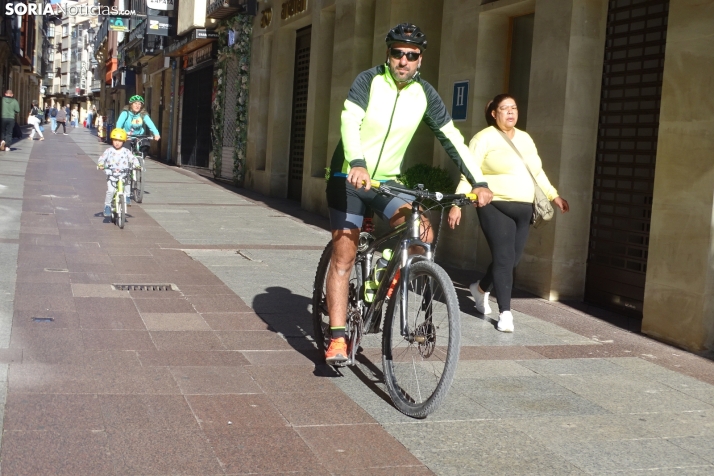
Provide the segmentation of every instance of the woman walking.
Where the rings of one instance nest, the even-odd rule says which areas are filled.
[[[44,140],[43,134],[40,128],[44,117],[44,112],[39,108],[37,100],[32,100],[32,106],[28,116],[27,123],[33,127],[29,137],[30,140],[34,140],[35,133],[39,134],[40,140]]]
[[[62,107],[59,107],[57,113],[56,117],[56,121],[57,125],[54,131],[56,135],[60,125],[63,127],[63,134],[68,135],[66,131],[66,127],[67,115],[66,108]]]
[[[506,93],[496,96],[486,107],[486,120],[490,126],[476,134],[470,143],[470,149],[494,195],[491,204],[476,209],[480,224],[492,253],[492,261],[482,279],[470,285],[470,291],[474,298],[477,311],[484,314],[491,313],[488,298],[491,288],[495,291],[499,309],[498,330],[502,332],[514,332],[514,324],[510,306],[513,282],[513,272],[521,257],[527,240],[532,217],[536,182],[548,199],[564,213],[569,211],[569,205],[551,184],[542,168],[542,163],[533,140],[525,131],[517,129],[518,111],[515,99]],[[450,211],[448,221],[451,229],[460,223],[461,210],[454,206]],[[464,193],[470,186],[463,178],[456,193]]]

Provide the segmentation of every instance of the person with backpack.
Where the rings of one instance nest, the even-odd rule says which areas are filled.
[[[54,105],[50,108],[49,113],[51,124],[51,128],[52,132],[55,132],[57,125],[56,117],[58,112],[56,105],[52,104]]]
[[[13,91],[8,89],[6,91],[2,100],[2,115],[0,119],[0,130],[1,134],[0,141],[0,150],[9,151],[13,136],[13,130],[16,124],[15,117],[20,111],[19,103],[13,96]]]
[[[160,140],[160,135],[158,130],[154,124],[144,106],[144,100],[142,96],[134,95],[129,100],[129,106],[126,106],[117,120],[115,127],[125,130],[129,137],[146,134],[145,128],[148,128],[156,141]],[[131,141],[124,142],[124,147],[131,148]]]
[[[32,106],[28,116],[27,123],[33,127],[29,137],[30,140],[34,140],[35,133],[39,134],[40,140],[44,140],[44,136],[41,129],[41,125],[44,117],[44,112],[39,108],[37,100],[32,100]]]

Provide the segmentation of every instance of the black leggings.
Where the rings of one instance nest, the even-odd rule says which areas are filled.
[[[63,127],[63,133],[66,133],[66,121],[57,121],[57,124],[54,132],[57,132],[60,125]]]
[[[513,271],[519,262],[527,240],[533,208],[532,203],[499,201],[492,201],[488,206],[477,208],[480,224],[490,248],[492,255],[492,262],[489,266],[486,274],[480,282],[480,286],[483,291],[490,291],[492,287],[496,295],[499,307],[499,312],[509,311],[513,284]]]

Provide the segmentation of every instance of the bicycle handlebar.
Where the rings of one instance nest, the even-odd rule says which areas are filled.
[[[401,193],[405,193],[421,199],[429,199],[437,202],[450,201],[466,201],[475,202],[478,200],[478,196],[472,193],[464,194],[444,194],[440,192],[429,192],[428,190],[410,189],[393,185],[386,185],[386,184],[372,179],[370,181],[371,187],[387,195],[396,196],[393,190],[397,190]],[[362,185],[366,185],[365,180]]]

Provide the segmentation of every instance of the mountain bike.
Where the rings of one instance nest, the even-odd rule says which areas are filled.
[[[382,345],[382,366],[386,388],[397,409],[411,417],[424,418],[438,408],[450,388],[457,365],[460,345],[460,318],[457,294],[449,275],[433,261],[439,235],[432,245],[423,241],[420,235],[420,224],[428,206],[441,208],[440,216],[443,221],[444,206],[452,204],[463,205],[477,200],[474,194],[445,194],[432,192],[419,188],[412,190],[389,184],[372,181],[372,186],[380,194],[394,198],[403,193],[412,196],[411,216],[403,223],[379,238],[366,231],[361,232],[354,266],[349,281],[346,333],[348,360],[341,365],[354,365],[363,335],[380,332],[383,310],[385,305]],[[326,283],[333,247],[332,240],[323,251],[317,269],[313,291],[312,310],[315,339],[319,348],[326,351],[331,339],[326,294]],[[390,245],[395,249],[375,289],[370,277],[374,276],[373,265]]]
[[[132,184],[131,189],[132,198],[138,203],[142,203],[143,199],[144,189],[145,157],[143,150],[147,143],[154,136],[148,135],[134,135],[128,137],[127,140],[131,142],[131,150],[133,154],[139,161],[141,168],[133,170],[131,177]]]

